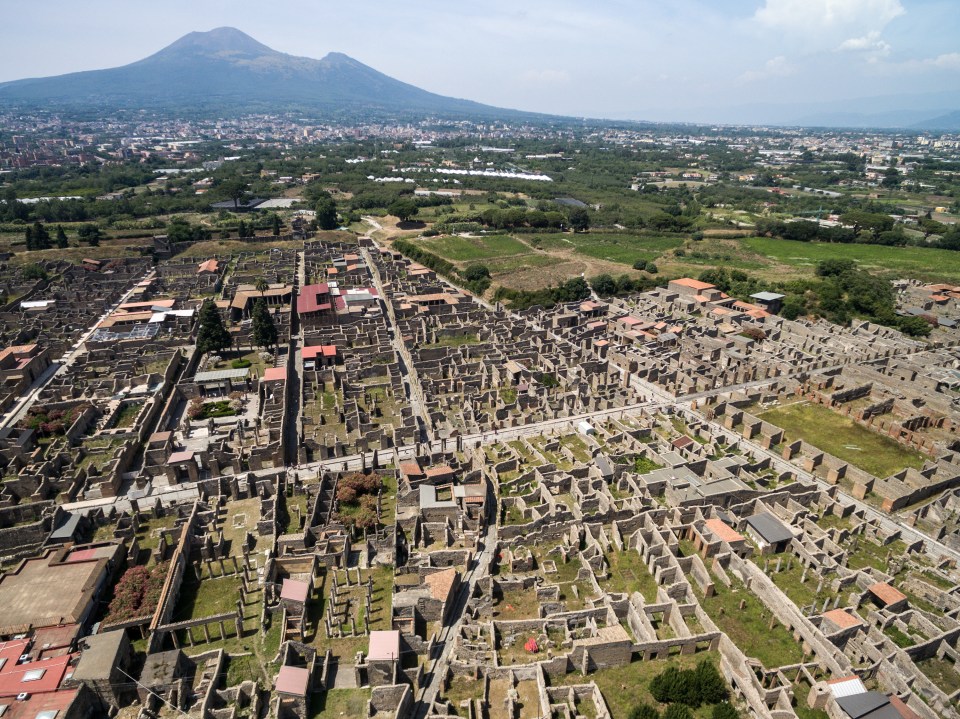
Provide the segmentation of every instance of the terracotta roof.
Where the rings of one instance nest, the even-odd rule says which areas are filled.
[[[198,274],[203,273],[218,273],[219,264],[216,259],[210,259],[199,264],[197,272]]]
[[[328,283],[320,283],[303,287],[300,294],[297,298],[296,308],[299,314],[310,313],[330,308],[329,299],[330,290]],[[320,302],[322,297],[325,302]]]
[[[305,668],[286,666],[281,667],[276,680],[276,692],[290,695],[303,697],[307,695],[310,671]]]
[[[868,591],[881,600],[884,604],[888,605],[897,603],[908,598],[901,592],[897,589],[886,583],[882,582],[878,582],[868,587]]]
[[[713,289],[715,285],[690,278],[679,278],[681,279],[672,280],[669,284],[675,284],[691,288],[691,289],[702,290]]]
[[[431,596],[435,599],[446,601],[449,597],[452,587],[456,580],[458,573],[456,569],[451,567],[426,576],[423,581],[430,588]]]
[[[328,357],[332,357],[336,356],[337,350],[335,345],[316,345],[316,346],[303,347],[302,354],[303,359],[314,359],[319,356]]]
[[[860,618],[841,608],[839,608],[827,612],[822,615],[823,618],[828,620],[840,628],[844,629],[864,625]]]
[[[287,375],[286,367],[274,367],[266,369],[263,375],[263,381],[286,381]]]
[[[369,641],[367,657],[368,660],[394,660],[399,658],[400,650],[400,632],[397,630],[381,631],[371,631]]]
[[[310,587],[308,583],[303,581],[286,578],[282,581],[281,595],[281,599],[285,599],[302,603],[306,603],[309,593]]]
[[[705,525],[710,531],[720,539],[729,543],[744,540],[744,537],[728,525],[718,518],[712,518],[705,521]]]

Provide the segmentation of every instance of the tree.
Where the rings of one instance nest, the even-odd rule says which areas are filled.
[[[56,232],[56,245],[58,249],[63,249],[68,247],[68,242],[66,234],[62,226],[58,224]]]
[[[278,214],[273,214],[272,219],[272,232],[273,236],[279,236],[281,231],[281,222]]]
[[[261,295],[262,298],[266,290],[269,289],[269,284],[264,277],[260,276],[257,279],[254,285],[256,291],[258,291]]]
[[[489,278],[491,276],[489,268],[485,265],[481,264],[474,264],[469,266],[464,270],[463,275],[464,279],[472,282]]]
[[[262,298],[255,301],[252,316],[252,339],[255,345],[263,347],[269,347],[277,344],[278,333],[272,317],[267,307],[266,301]]]
[[[725,702],[714,705],[711,715],[711,719],[740,719],[739,714],[733,706],[726,702]]]
[[[335,230],[339,225],[337,217],[337,206],[331,195],[325,191],[321,191],[315,204],[314,209],[316,214],[315,216],[319,229],[324,230]]]
[[[239,209],[240,202],[244,199],[247,193],[246,184],[240,177],[226,179],[220,182],[219,189],[224,196],[233,201],[235,212]]]
[[[827,259],[819,262],[816,268],[816,275],[823,277],[839,276],[851,271],[855,268],[855,261],[847,259]]]
[[[400,198],[389,204],[387,208],[389,214],[397,217],[400,222],[405,222],[418,213],[419,209],[413,200],[405,198]]]
[[[628,719],[659,719],[659,714],[655,708],[647,704],[643,703],[633,707],[630,713]]]
[[[663,715],[663,719],[693,719],[693,715],[690,708],[683,704],[678,703],[669,705]]]
[[[580,207],[575,207],[570,210],[568,217],[570,227],[576,232],[583,232],[590,228],[591,218],[589,213],[586,208]]]
[[[100,246],[98,245],[102,236],[100,229],[96,224],[88,223],[80,226],[78,230],[78,237],[92,247]]]
[[[898,187],[901,182],[898,170],[896,168],[891,166],[886,169],[884,173],[884,179],[882,180],[881,185],[886,188],[891,189]]]
[[[42,266],[36,263],[29,263],[31,264],[24,265],[21,270],[21,275],[24,279],[29,280],[47,279],[47,272]]]
[[[231,339],[218,309],[212,300],[207,299],[201,308],[199,318],[199,326],[196,345],[198,351],[202,354],[210,352],[218,352],[231,346]]]
[[[43,224],[39,222],[34,222],[32,228],[28,230],[27,239],[27,249],[39,250],[51,248],[49,234]]]
[[[785,299],[781,308],[780,315],[786,319],[791,320],[795,320],[806,312],[805,305],[801,297],[794,295],[790,295]]]
[[[905,334],[912,337],[925,337],[929,335],[932,329],[931,325],[925,318],[918,316],[911,316],[900,319],[897,324],[899,330]]]
[[[609,274],[602,274],[591,280],[592,288],[597,295],[605,297],[613,295],[617,293],[618,287],[616,280]]]

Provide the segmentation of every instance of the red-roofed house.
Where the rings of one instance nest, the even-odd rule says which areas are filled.
[[[907,601],[907,596],[887,583],[879,582],[868,587],[868,591],[873,597],[875,603],[882,607],[895,611],[905,608]]]
[[[301,698],[305,698],[308,694],[310,671],[306,668],[296,667],[285,665],[280,668],[276,681],[275,689],[278,694]]]
[[[397,674],[400,662],[400,633],[397,629],[387,631],[370,631],[369,644],[366,660],[368,680],[371,686],[383,686],[397,684]]]
[[[313,362],[315,367],[328,366],[336,365],[337,349],[335,345],[315,345],[304,347],[302,351],[302,358],[305,362]]]
[[[285,382],[287,378],[287,372],[285,367],[274,367],[265,369],[263,376],[263,382]]]
[[[336,318],[330,288],[327,282],[304,286],[297,298],[296,310],[301,320],[305,325],[320,325],[334,323]]]
[[[831,629],[831,633],[838,630],[847,630],[863,626],[862,620],[857,615],[840,608],[823,613],[822,617],[829,626],[831,625],[837,629]]]

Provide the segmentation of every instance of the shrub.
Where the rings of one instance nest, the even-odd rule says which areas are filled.
[[[671,704],[666,710],[662,719],[693,719],[693,715],[690,708],[683,704]]]
[[[739,714],[733,706],[727,702],[723,702],[714,706],[711,715],[711,719],[739,719]]]
[[[659,714],[655,708],[647,704],[639,704],[632,709],[629,715],[628,719],[659,719]]]
[[[234,369],[238,369],[247,368],[251,366],[251,361],[246,359],[236,359],[231,362],[231,367]]]

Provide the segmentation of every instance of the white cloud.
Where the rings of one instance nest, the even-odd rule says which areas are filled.
[[[764,67],[758,70],[753,70],[747,71],[739,76],[738,82],[742,83],[755,82],[776,77],[785,77],[794,74],[797,70],[796,66],[789,63],[785,57],[781,55],[770,59],[765,63]]]
[[[940,55],[934,58],[930,58],[923,61],[924,64],[942,69],[955,70],[960,70],[960,52],[954,52]]]
[[[837,49],[841,51],[869,53],[873,57],[881,56],[882,57],[889,55],[891,48],[890,44],[880,38],[880,31],[872,31],[865,35],[860,37],[850,38],[841,43]]]
[[[792,33],[802,34],[838,30],[848,36],[856,32],[883,29],[890,21],[906,12],[898,0],[766,0],[753,16],[755,20],[766,27],[782,29]]]

